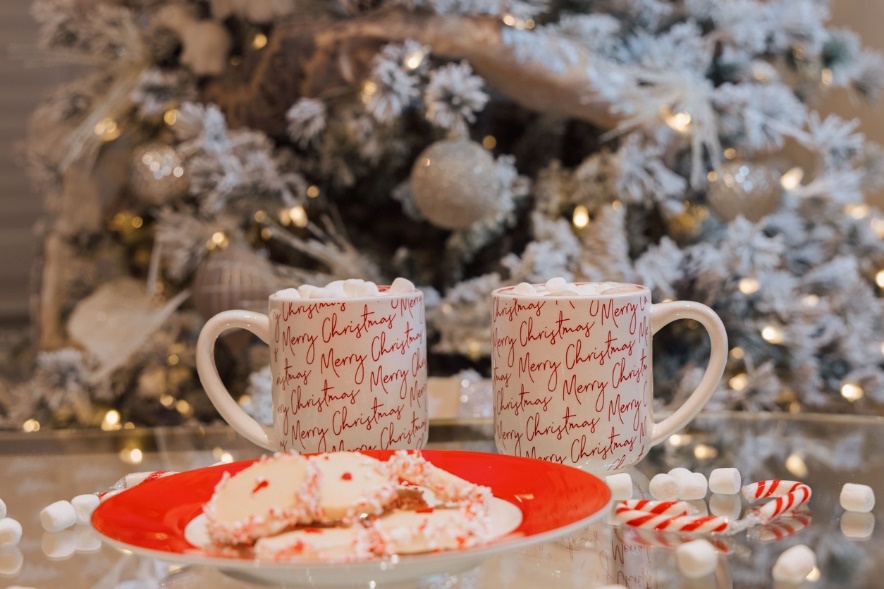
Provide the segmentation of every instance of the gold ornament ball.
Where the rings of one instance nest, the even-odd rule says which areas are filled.
[[[160,205],[183,196],[187,193],[189,184],[183,161],[174,148],[168,145],[156,142],[152,142],[134,149],[130,173],[130,186],[134,194],[140,199],[152,205]]]
[[[501,193],[501,186],[495,174],[495,162],[490,153],[477,143],[464,139],[454,139],[435,142],[424,150],[415,161],[411,172],[410,185],[415,205],[423,216],[435,225],[447,229],[460,229],[468,227],[492,213],[498,205]]]
[[[268,296],[278,289],[270,263],[261,257],[244,244],[232,243],[229,247],[211,252],[197,268],[192,285],[194,306],[203,318],[208,319],[220,312],[235,309],[255,310],[265,308]]]
[[[707,197],[710,209],[721,219],[730,222],[740,215],[754,222],[775,211],[779,206],[781,191],[779,181],[780,175],[769,166],[757,163],[736,161],[730,161],[722,164],[716,172],[715,180],[710,183]]]

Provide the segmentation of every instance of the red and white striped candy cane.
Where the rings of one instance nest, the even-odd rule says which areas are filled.
[[[782,496],[777,497],[762,506],[752,509],[749,514],[749,518],[754,518],[766,523],[783,514],[792,511],[798,507],[807,503],[810,498],[812,493],[810,487],[800,483],[794,490]]]
[[[674,516],[697,514],[697,509],[685,501],[655,501],[643,499],[637,500],[622,500],[618,502],[615,513],[634,510],[661,515]]]
[[[615,513],[615,518],[620,522],[629,526],[646,529],[651,529],[671,532],[700,533],[713,534],[726,532],[729,528],[729,520],[718,516],[708,516],[690,515],[674,516],[660,515],[637,510]]]
[[[785,495],[793,491],[800,486],[805,485],[803,482],[773,479],[756,482],[742,487],[742,493],[744,497],[748,502],[753,503],[761,499],[769,497],[777,497]]]
[[[811,521],[811,516],[810,512],[803,512],[799,513],[794,513],[767,524],[757,530],[757,537],[762,542],[774,542],[793,535],[807,527]]]

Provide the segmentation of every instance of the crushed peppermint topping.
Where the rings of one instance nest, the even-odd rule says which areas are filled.
[[[341,479],[344,480],[348,480],[346,481],[352,480],[353,477],[351,473],[347,472],[345,472],[341,475]]]
[[[254,487],[251,492],[253,494],[257,493],[260,490],[269,486],[269,482],[265,479],[259,479]]]

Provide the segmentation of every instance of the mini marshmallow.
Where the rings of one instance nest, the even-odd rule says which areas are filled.
[[[739,472],[736,468],[717,468],[712,471],[709,477],[709,488],[712,493],[725,495],[738,494],[741,488],[741,476]]]
[[[411,293],[417,290],[414,284],[407,279],[400,277],[396,277],[386,292],[392,295],[397,295]]]
[[[52,533],[48,532],[44,533],[41,540],[41,546],[42,550],[47,557],[53,560],[63,560],[71,557],[75,553],[77,544],[77,534],[72,530],[63,530],[61,531]]]
[[[343,289],[347,297],[359,297],[363,296],[363,286],[366,281],[359,279],[346,279],[343,284]]]
[[[742,509],[742,500],[739,494],[712,494],[709,500],[709,506],[710,512],[714,515],[727,518],[733,521],[739,519]]]
[[[875,526],[875,516],[871,513],[847,512],[842,515],[840,522],[840,528],[843,534],[850,538],[863,540],[871,537]]]
[[[77,512],[70,502],[62,500],[55,502],[43,509],[40,513],[40,519],[43,529],[48,532],[57,532],[73,526],[77,521]]]
[[[873,490],[869,486],[860,484],[847,483],[843,486],[839,499],[841,507],[847,511],[853,512],[866,513],[870,512],[873,508],[875,504],[875,498]]]
[[[805,545],[796,545],[783,552],[778,558],[772,569],[772,575],[775,580],[790,583],[801,583],[813,569],[816,564],[815,554],[810,548]]]
[[[338,298],[342,298],[346,296],[343,286],[343,280],[336,280],[327,284],[325,288],[333,297]]]
[[[7,508],[5,503],[1,498],[0,500],[0,519],[2,519],[6,517],[7,513]]]
[[[633,494],[633,488],[632,479],[629,473],[621,473],[617,474],[611,475],[605,477],[605,482],[611,491],[612,497],[615,500],[631,499]]]
[[[0,547],[15,546],[18,544],[22,536],[22,526],[17,520],[10,518],[0,519]]]
[[[297,288],[288,288],[276,292],[273,296],[277,298],[290,299],[298,299],[303,297]]]
[[[561,277],[555,277],[548,280],[545,284],[548,291],[553,292],[563,290],[567,283],[565,279]]]
[[[530,284],[525,282],[521,282],[512,289],[512,293],[520,295],[530,296],[538,294],[534,286]]]
[[[309,296],[310,299],[321,299],[334,298],[332,292],[325,288],[315,288],[310,291]]]
[[[679,498],[687,500],[696,500],[705,498],[707,493],[708,485],[706,478],[702,473],[693,473],[684,477],[679,486]]]
[[[691,470],[683,467],[678,467],[671,469],[668,473],[669,475],[676,479],[681,486],[683,480],[693,474]]]
[[[698,578],[703,577],[711,573],[716,569],[718,562],[718,555],[716,549],[706,540],[702,539],[698,539],[679,545],[676,549],[676,559],[679,569],[685,577],[694,578]]]
[[[23,565],[24,560],[22,552],[16,547],[10,547],[6,548],[0,548],[0,575],[9,576],[15,576],[20,572]]]
[[[704,499],[697,499],[695,500],[686,500],[686,504],[687,503],[696,510],[696,515],[704,516],[709,515],[709,509]]]
[[[71,500],[71,503],[74,507],[77,514],[77,523],[82,524],[89,524],[91,520],[91,516],[93,511],[100,503],[98,496],[94,494],[85,494],[83,495],[78,495]]]
[[[658,500],[669,501],[678,499],[680,494],[679,485],[677,479],[667,474],[660,473],[654,476],[649,483],[649,491],[654,498]]]
[[[306,284],[298,287],[297,289],[299,293],[301,298],[309,298],[310,292],[318,287],[311,285]]]
[[[89,527],[83,526],[79,526],[75,528],[76,536],[76,552],[81,553],[93,553],[99,551],[102,546],[102,542],[98,535]]]

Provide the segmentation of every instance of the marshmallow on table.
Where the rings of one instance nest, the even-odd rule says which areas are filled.
[[[731,520],[735,520],[739,519],[742,509],[742,498],[737,494],[712,494],[709,500],[709,510],[714,515],[727,518]]]
[[[55,502],[43,509],[40,513],[40,521],[45,531],[50,532],[57,532],[73,526],[77,521],[77,512],[70,502],[62,500]]]
[[[77,545],[77,534],[72,530],[64,530],[57,532],[45,532],[42,537],[41,542],[41,546],[42,550],[47,557],[54,560],[63,560],[69,558],[75,553]]]
[[[850,538],[863,540],[871,537],[874,530],[875,522],[875,516],[871,513],[847,512],[842,515],[840,522],[840,528],[843,534]]]
[[[840,494],[840,505],[847,511],[854,512],[867,513],[871,511],[875,504],[875,498],[873,490],[868,486],[860,484],[845,483]]]
[[[99,505],[100,500],[96,494],[85,494],[74,497],[71,501],[77,515],[77,523],[82,524],[90,524],[92,512]]]
[[[675,467],[667,473],[674,478],[679,482],[680,486],[682,485],[682,480],[694,473],[690,470],[683,467]]]
[[[18,544],[22,536],[22,526],[17,520],[10,518],[0,519],[0,547],[14,546]]]
[[[707,493],[708,485],[706,478],[702,473],[692,473],[688,476],[684,476],[679,482],[679,498],[687,500],[697,500],[705,498]]]
[[[686,577],[693,578],[697,578],[705,576],[714,571],[717,566],[718,560],[718,554],[714,547],[707,541],[702,539],[698,539],[679,545],[676,549],[676,559],[679,569]]]
[[[91,553],[99,551],[102,546],[102,542],[98,535],[89,527],[85,526],[78,526],[75,528],[76,538],[76,552],[81,553]]]
[[[741,488],[741,476],[739,472],[736,468],[717,468],[711,472],[708,483],[710,491],[715,494],[729,495],[739,493]]]
[[[687,504],[691,506],[695,511],[696,514],[702,516],[709,515],[709,511],[708,507],[706,503],[703,499],[696,499],[692,500],[685,500]]]
[[[677,479],[667,474],[660,473],[654,476],[649,483],[649,491],[654,498],[660,500],[674,500],[679,498],[679,485]]]
[[[7,548],[0,548],[0,575],[14,576],[19,573],[23,565],[24,560],[22,552],[17,547],[9,547]]]
[[[611,475],[605,477],[605,481],[611,492],[612,498],[616,500],[631,499],[633,492],[633,486],[631,476],[627,473],[621,473],[617,474]]]
[[[775,580],[791,583],[801,583],[813,569],[816,564],[815,554],[810,548],[805,545],[797,545],[788,549],[779,556],[772,570],[772,575]]]

